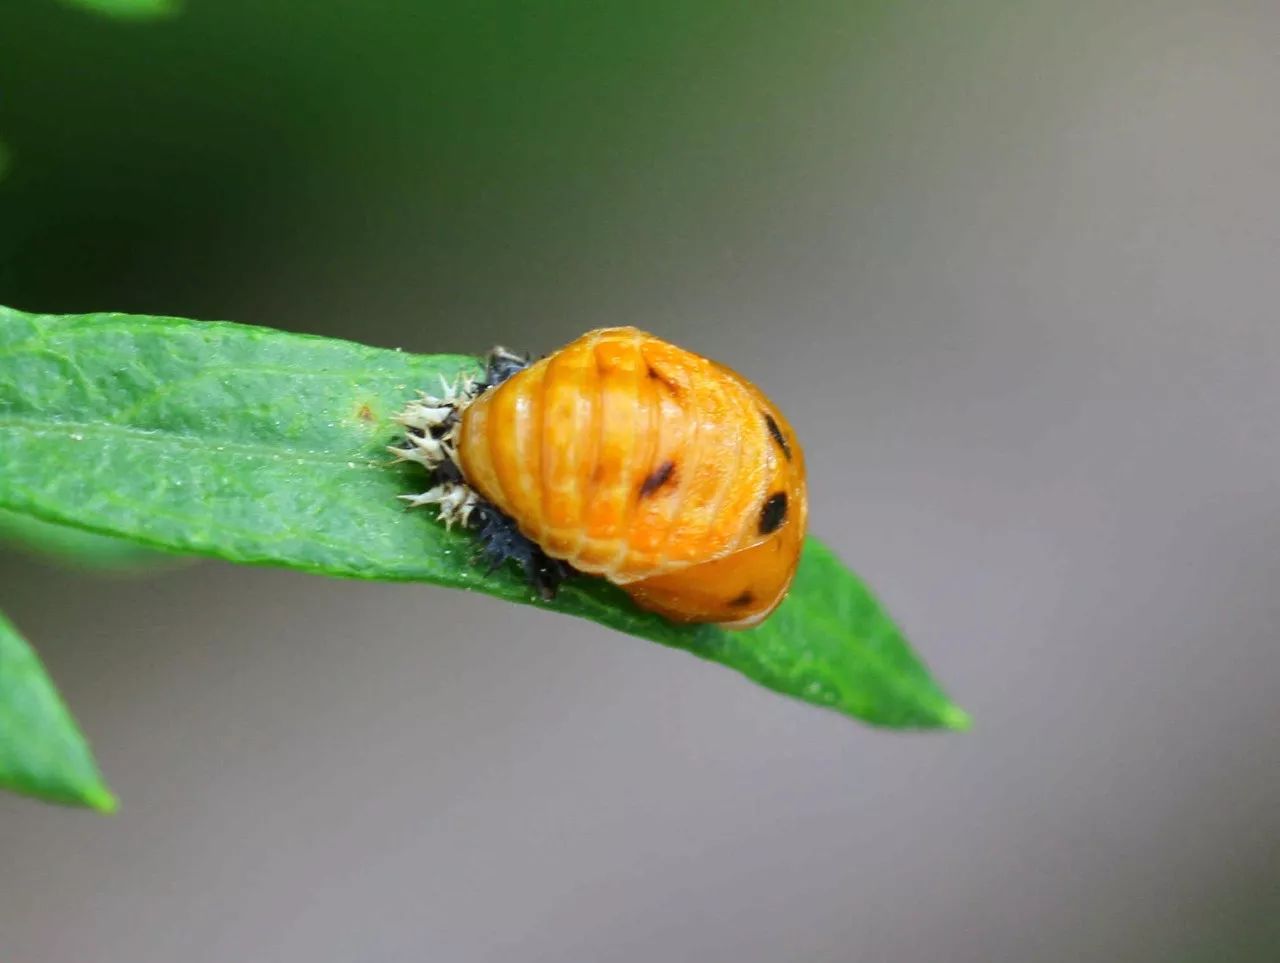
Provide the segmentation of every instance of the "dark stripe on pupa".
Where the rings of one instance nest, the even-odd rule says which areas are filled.
[[[782,450],[784,455],[789,462],[792,458],[792,453],[789,445],[775,419],[769,413],[763,412],[767,428],[770,434]]]
[[[676,466],[673,461],[667,460],[649,474],[642,483],[639,492],[641,498],[650,497],[664,487],[675,483]]]

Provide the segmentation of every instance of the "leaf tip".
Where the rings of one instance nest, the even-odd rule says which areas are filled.
[[[972,726],[972,718],[967,712],[954,705],[949,704],[940,711],[939,720],[943,728],[959,732],[969,731]]]
[[[100,813],[110,815],[118,811],[118,799],[103,783],[99,782],[84,792],[83,799],[84,803],[89,807]]]

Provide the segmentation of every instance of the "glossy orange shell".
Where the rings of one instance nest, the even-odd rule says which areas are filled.
[[[641,605],[677,620],[744,626],[760,621],[780,603],[794,575],[806,529],[807,503],[803,454],[786,419],[758,389],[730,369],[630,327],[594,330],[480,395],[463,412],[457,448],[459,465],[468,484],[504,512],[548,554],[622,586]]]

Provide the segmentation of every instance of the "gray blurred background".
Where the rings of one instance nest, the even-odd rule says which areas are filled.
[[[976,726],[968,735],[882,733],[771,694],[720,668],[584,623],[428,587],[357,584],[210,564],[127,578],[68,573],[13,553],[0,559],[0,602],[38,646],[86,729],[123,807],[113,819],[0,798],[0,958],[18,963],[203,963],[215,961],[887,961],[1274,960],[1280,958],[1280,555],[1280,328],[1280,10],[1273,0],[1030,2],[392,2],[193,0],[168,23],[118,23],[41,0],[12,0],[0,10],[0,134],[11,160],[0,190],[0,302],[31,310],[114,309],[240,320],[421,351],[477,351],[496,341],[545,351],[596,325],[633,323],[740,368],[774,395],[808,444],[814,530],[868,577]]]

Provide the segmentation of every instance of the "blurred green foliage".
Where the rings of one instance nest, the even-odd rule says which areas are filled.
[[[459,350],[533,324],[563,328],[530,344],[562,342],[586,327],[591,293],[718,270],[707,250],[738,259],[751,253],[759,226],[829,209],[830,197],[791,195],[784,210],[773,191],[780,156],[857,136],[847,122],[815,127],[812,106],[792,102],[797,77],[875,54],[866,29],[888,0],[787,5],[757,0],[657,0],[644,4],[497,0],[455,5],[396,0],[374,4],[239,0],[187,4],[180,16],[135,29],[70,11],[49,0],[11,0],[1,6],[0,127],[22,161],[0,193],[0,303],[49,311],[118,310],[239,319],[426,350]],[[691,263],[690,232],[716,233],[697,248],[704,263]],[[488,326],[469,339],[455,329],[460,319]],[[404,304],[419,305],[413,328]]]
[[[181,8],[181,4],[176,0],[60,0],[64,4],[82,8],[114,18],[146,20],[175,15]]]

